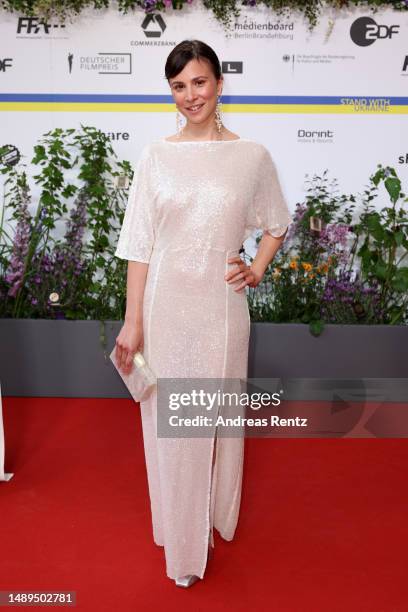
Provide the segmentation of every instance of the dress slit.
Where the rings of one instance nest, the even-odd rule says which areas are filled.
[[[215,507],[216,487],[217,460],[217,456],[218,436],[217,438],[218,427],[216,427],[215,431],[213,447],[212,459],[211,478],[210,495],[209,516],[209,526],[210,524],[208,541],[212,548],[214,548],[214,537],[213,533],[214,529],[214,511]]]

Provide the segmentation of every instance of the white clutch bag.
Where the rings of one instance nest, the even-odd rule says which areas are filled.
[[[146,362],[142,353],[140,352],[136,353],[134,357],[133,366],[129,374],[125,374],[119,368],[115,357],[116,349],[116,345],[110,355],[110,358],[134,400],[139,403],[148,399],[156,387],[157,383],[156,377]]]

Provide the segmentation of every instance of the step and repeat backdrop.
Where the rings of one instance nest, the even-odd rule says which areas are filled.
[[[144,143],[176,132],[175,108],[164,73],[165,61],[172,48],[185,38],[199,38],[214,47],[222,63],[224,85],[222,99],[225,125],[243,137],[260,141],[268,147],[277,165],[283,188],[291,210],[305,197],[305,177],[328,170],[330,178],[337,178],[341,193],[361,193],[379,163],[393,166],[405,182],[408,178],[408,13],[382,10],[375,14],[360,8],[337,14],[327,11],[314,31],[310,32],[303,17],[282,18],[265,8],[246,8],[228,32],[197,1],[186,10],[146,15],[141,10],[124,16],[113,10],[88,11],[63,26],[16,14],[0,13],[0,100],[1,122],[0,145],[12,145],[29,165],[34,146],[41,135],[56,127],[94,126],[108,134],[119,158],[135,162]]]

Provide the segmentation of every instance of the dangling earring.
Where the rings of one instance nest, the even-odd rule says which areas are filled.
[[[180,137],[181,135],[184,127],[181,115],[177,109],[176,114],[176,124],[177,134],[180,139]]]
[[[220,134],[222,127],[221,104],[220,97],[218,97],[218,99],[215,112],[215,121],[217,126],[218,134],[219,132]]]

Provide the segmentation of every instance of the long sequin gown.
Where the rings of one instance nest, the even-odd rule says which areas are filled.
[[[137,163],[115,255],[124,259],[149,263],[143,305],[144,355],[158,378],[247,378],[247,370],[250,321],[245,289],[234,291],[235,283],[227,283],[223,276],[236,264],[228,264],[227,259],[238,255],[243,242],[257,229],[267,230],[274,236],[282,235],[292,220],[279,181],[275,165],[268,150],[261,144],[248,139],[224,141],[194,141],[172,142],[161,138],[144,147]],[[233,539],[237,524],[240,504],[245,440],[241,437],[219,437],[169,439],[157,437],[157,398],[155,394],[140,405],[154,542],[164,547],[167,575],[174,579],[191,573],[203,578],[206,566],[208,541],[214,544],[213,526],[226,541]]]

